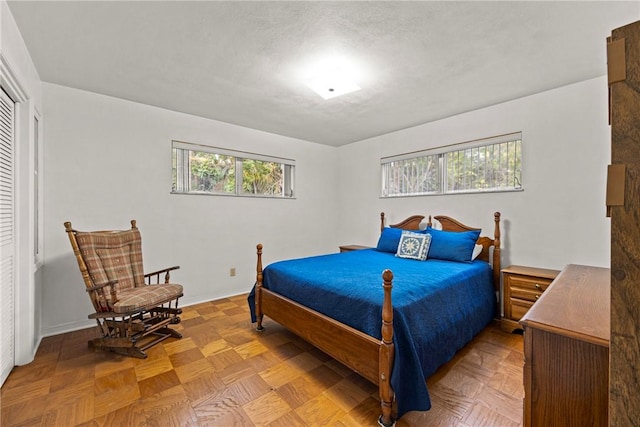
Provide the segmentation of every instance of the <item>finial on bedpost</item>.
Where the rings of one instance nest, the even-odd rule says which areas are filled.
[[[256,268],[257,274],[257,279],[258,277],[260,284],[262,281],[262,253],[263,245],[261,244],[256,245],[257,251],[257,270]]]
[[[393,426],[395,423],[392,413],[393,397],[394,393],[391,387],[390,382],[391,369],[393,365],[394,355],[393,332],[393,312],[391,295],[393,274],[391,270],[387,269],[382,273],[384,295],[382,311],[382,326],[381,330],[382,336],[382,342],[380,347],[379,370],[379,389],[382,414],[378,421],[381,426]]]
[[[256,283],[255,296],[255,313],[257,322],[256,331],[260,332],[264,330],[262,323],[263,317],[261,304],[262,302],[262,280],[263,282],[262,253],[263,245],[261,244],[256,245],[257,251]]]
[[[132,220],[131,221],[131,228],[133,229],[137,229],[136,222],[136,220],[134,219]]]
[[[385,216],[384,212],[381,212],[380,215],[381,224],[380,227],[380,231],[382,232],[384,228],[384,220]]]

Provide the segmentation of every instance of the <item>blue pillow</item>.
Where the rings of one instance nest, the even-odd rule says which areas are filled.
[[[477,230],[461,232],[446,231],[438,230],[428,227],[426,232],[432,236],[427,258],[469,263],[472,262],[472,254],[476,243],[479,237],[481,230]]]
[[[403,230],[398,228],[385,227],[382,231],[376,248],[379,251],[387,252],[396,253],[401,236]]]

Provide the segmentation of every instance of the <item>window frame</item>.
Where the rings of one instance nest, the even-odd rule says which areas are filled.
[[[287,199],[295,199],[295,160],[291,159],[212,146],[171,140],[171,159],[172,181],[170,193],[182,195],[186,194],[193,195],[224,196],[241,197]],[[195,191],[190,189],[190,181],[191,177],[189,165],[189,152],[197,152],[232,157],[234,162],[234,190],[227,192],[205,191]],[[281,195],[273,194],[256,194],[243,191],[243,160],[259,161],[279,164],[282,168],[282,186],[283,190]],[[176,163],[175,174],[176,182],[175,189],[173,184],[174,174],[174,150],[176,150]],[[176,166],[181,163],[181,167]]]
[[[441,195],[489,193],[504,192],[516,192],[525,190],[522,184],[522,162],[523,158],[522,145],[522,132],[515,132],[476,140],[391,156],[380,158],[381,191],[380,198],[388,198]],[[456,190],[449,189],[449,179],[447,159],[450,154],[456,153],[460,155],[468,150],[480,149],[484,147],[494,147],[500,144],[515,142],[516,155],[517,159],[513,169],[506,168],[513,173],[513,182],[518,184],[501,187],[479,188],[467,188]],[[393,174],[389,173],[390,168],[385,165],[395,162],[403,162],[418,161],[431,156],[437,156],[437,181],[436,190],[428,191],[418,191],[387,194],[390,186],[389,181]],[[410,185],[418,187],[417,181],[409,181]],[[402,187],[404,183],[397,182],[395,186]]]

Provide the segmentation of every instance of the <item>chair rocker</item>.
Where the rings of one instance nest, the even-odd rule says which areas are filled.
[[[170,283],[170,272],[179,268],[178,266],[144,274],[142,258],[141,236],[135,220],[131,220],[131,230],[126,230],[82,232],[74,230],[70,222],[64,224],[95,312],[87,317],[97,321],[101,336],[88,342],[95,349],[102,349],[137,358],[147,358],[146,349],[170,337],[181,338],[181,334],[168,326],[179,323],[182,310],[178,308],[178,299],[183,296],[183,286]],[[160,277],[164,273],[164,283],[160,283]]]

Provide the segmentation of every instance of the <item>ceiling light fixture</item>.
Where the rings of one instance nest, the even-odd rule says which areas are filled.
[[[319,72],[315,75],[305,81],[306,85],[326,100],[332,98],[359,90],[361,89],[345,72],[338,68],[328,68]]]

